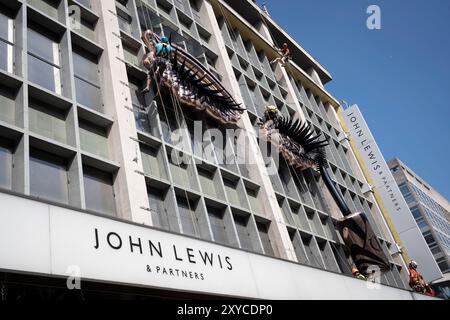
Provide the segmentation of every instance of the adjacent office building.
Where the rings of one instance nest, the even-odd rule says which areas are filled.
[[[252,1],[232,0],[0,0],[0,284],[4,300],[19,297],[80,298],[212,297],[216,296],[262,298],[339,298],[410,299],[423,297],[409,292],[406,262],[396,252],[395,240],[344,133],[337,114],[339,103],[325,88],[331,77],[328,71],[283,30]],[[351,209],[366,213],[392,265],[392,270],[382,276],[379,289],[351,277],[352,261],[343,248],[343,241],[333,225],[342,216],[319,176],[312,170],[296,172],[280,159],[278,170],[270,175],[267,167],[276,160],[261,156],[259,144],[254,135],[266,105],[276,105],[283,114],[300,118],[311,123],[316,131],[326,135],[330,143],[326,150],[334,178]],[[156,102],[151,94],[142,95],[147,73],[141,63],[145,50],[139,35],[146,29],[167,36],[202,62],[247,109],[237,127],[220,126],[203,115],[181,108],[171,101]],[[238,128],[243,130],[250,161],[237,161],[235,156],[221,162],[223,149],[207,128],[222,131]],[[274,46],[285,41],[289,44],[293,57],[287,68],[269,62],[277,56]],[[202,121],[204,130],[203,142],[195,139],[193,121]],[[172,133],[177,130],[189,138],[182,152]],[[223,143],[234,150],[233,138],[223,134]],[[202,143],[208,152],[195,153],[193,148]],[[179,154],[190,161],[178,164]],[[66,286],[80,289],[67,292]]]
[[[393,159],[387,162],[405,200],[408,204],[410,211],[421,231],[423,236],[429,247],[442,273],[445,274],[450,272],[450,205],[446,198],[440,194],[418,175],[408,167],[400,159]]]
[[[401,246],[400,250],[406,260],[415,260],[419,266],[419,271],[427,282],[435,281],[442,278],[442,273],[438,266],[428,245],[424,239],[420,228],[412,215],[408,204],[403,197],[395,179],[379,148],[373,135],[358,106],[353,105],[344,109],[341,114],[345,125],[345,131],[348,132],[351,144],[375,196],[381,205],[381,209],[388,223],[392,225],[394,230],[394,237]]]

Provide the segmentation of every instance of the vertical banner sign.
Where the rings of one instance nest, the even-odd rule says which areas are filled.
[[[411,258],[418,262],[420,270],[428,282],[441,278],[442,274],[410,211],[410,210],[401,193],[393,176],[390,171],[378,146],[368,126],[357,105],[354,105],[343,111],[344,119],[352,139],[373,181],[374,185],[381,197],[384,205],[391,217],[397,231]]]

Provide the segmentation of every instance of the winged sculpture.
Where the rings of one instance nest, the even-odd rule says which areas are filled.
[[[161,37],[149,30],[143,32],[141,37],[147,49],[147,53],[143,56],[143,64],[148,71],[147,81],[147,85],[143,92],[145,93],[153,89],[157,93],[161,90],[168,90],[177,97],[182,105],[195,111],[204,111],[210,117],[221,123],[236,123],[245,109],[238,103],[234,99],[213,73],[204,66],[199,60],[194,57],[182,47],[172,43],[169,37]]]
[[[283,116],[275,106],[267,106],[265,112],[261,127],[267,141],[274,143],[287,163],[296,170],[314,169],[319,171],[327,188],[340,209],[343,218],[336,223],[344,241],[347,251],[351,256],[358,270],[365,276],[370,276],[373,271],[385,272],[391,269],[390,263],[365,213],[361,212],[352,213],[346,203],[336,183],[331,177],[328,171],[329,166],[324,148],[329,144],[327,139],[321,139],[319,135],[315,133],[310,124],[305,121],[297,120]]]

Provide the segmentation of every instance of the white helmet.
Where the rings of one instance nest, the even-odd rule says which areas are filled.
[[[409,265],[410,268],[417,269],[418,266],[416,262],[414,260],[410,262]]]

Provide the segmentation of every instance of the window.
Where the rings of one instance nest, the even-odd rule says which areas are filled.
[[[159,148],[157,149],[147,145],[141,144],[140,146],[142,162],[143,164],[144,173],[147,175],[162,178],[166,178],[163,162],[158,159]]]
[[[30,100],[29,113],[29,126],[30,130],[36,133],[61,142],[65,143],[67,142],[66,125],[66,121],[65,123],[66,116],[65,112],[55,108],[49,108],[42,103],[36,100]]]
[[[27,37],[28,41],[28,76],[29,80],[51,91],[61,94],[61,89],[60,60],[59,45],[55,40],[56,37],[47,32],[41,33],[32,28],[28,28],[28,33]]]
[[[73,54],[73,59],[75,79],[76,95],[77,102],[89,108],[102,112],[102,102],[100,86],[99,73],[97,58],[81,51],[81,50],[75,47]]]
[[[1,87],[0,88],[0,120],[11,124],[15,124],[15,95],[9,90],[5,88]]]
[[[68,185],[67,164],[67,160],[65,159],[37,149],[31,148],[30,151],[30,194],[36,197],[42,198],[53,201],[64,203],[68,203],[69,198],[68,195]]]
[[[257,227],[258,231],[264,250],[265,254],[274,256],[274,253],[272,245],[269,237],[268,232],[269,225],[261,222],[256,222]]]
[[[58,1],[46,0],[27,0],[28,3],[49,16],[55,19],[58,19],[58,12],[57,7]]]
[[[255,213],[260,213],[262,212],[261,203],[259,202],[258,195],[258,190],[256,189],[248,188],[247,186],[247,193],[251,208]]]
[[[428,232],[423,233],[424,238],[429,245],[436,242],[435,241],[435,240],[433,236],[430,231],[426,231]]]
[[[95,211],[111,215],[115,215],[116,211],[115,202],[115,197],[113,185],[113,177],[111,173],[104,172],[88,166],[83,166],[84,187],[85,191],[86,208]]]
[[[418,207],[416,206],[412,208],[411,207],[411,212],[413,216],[416,220],[422,218],[422,215]]]
[[[79,123],[80,131],[80,143],[83,150],[99,156],[105,158],[109,158],[108,141],[106,129],[105,129],[94,124],[80,119]]]
[[[449,266],[447,260],[447,258],[446,257],[442,257],[438,259],[436,259],[436,261],[437,263],[442,272],[445,272],[449,270]]]
[[[153,133],[152,130],[149,119],[149,114],[150,110],[145,107],[145,100],[143,96],[140,92],[141,92],[140,86],[136,83],[129,82],[130,93],[133,110],[135,117],[136,128],[141,131],[155,135],[157,134],[157,132]]]
[[[12,183],[12,166],[13,162],[12,147],[13,147],[11,142],[7,140],[0,138],[0,188],[11,189]]]
[[[148,188],[148,196],[151,213],[152,218],[152,222],[154,226],[166,229],[169,229],[169,222],[167,210],[165,206],[164,201],[165,196],[163,191],[156,189]]]
[[[224,211],[220,209],[208,207],[208,214],[210,221],[212,232],[214,236],[214,240],[221,243],[228,244],[229,243],[229,239],[228,239],[226,227],[224,223]]]
[[[0,68],[8,72],[13,73],[13,60],[14,60],[13,56],[14,34],[13,35],[14,27],[14,20],[5,15],[0,12]]]
[[[182,197],[177,197],[178,206],[180,217],[183,233],[193,236],[199,236],[197,220],[194,209],[195,210],[196,206],[193,201],[187,199]]]
[[[200,182],[204,193],[205,193],[213,197],[218,197],[218,193],[217,193],[214,181],[214,173],[209,171],[208,170],[201,167],[197,167]]]
[[[400,185],[399,184],[399,188],[403,195],[406,202],[409,204],[413,202],[414,202],[414,198],[410,190],[406,184],[404,183]]]
[[[248,250],[254,250],[251,239],[251,236],[248,225],[250,220],[250,216],[245,217],[245,216],[238,215],[234,215],[234,219],[238,236],[241,244],[241,247]]]

